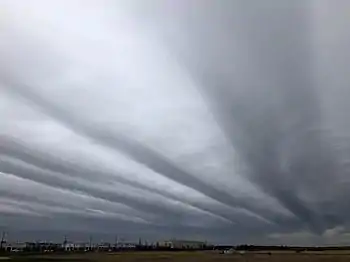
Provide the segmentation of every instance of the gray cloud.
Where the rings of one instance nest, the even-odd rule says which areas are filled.
[[[192,54],[183,58],[184,64],[198,81],[204,92],[204,96],[212,106],[217,115],[218,121],[235,148],[238,148],[241,158],[251,171],[251,177],[263,190],[277,198],[291,211],[305,221],[310,220],[310,224],[317,226],[312,213],[296,195],[291,182],[292,177],[282,174],[280,149],[290,136],[295,136],[306,127],[309,128],[318,118],[315,106],[315,94],[308,92],[313,88],[311,71],[308,67],[308,33],[307,28],[308,22],[304,19],[308,12],[298,9],[299,3],[291,4],[280,3],[279,13],[271,13],[271,9],[264,6],[247,6],[243,4],[241,8],[249,12],[247,17],[238,17],[245,25],[243,33],[236,29],[235,20],[229,30],[237,31],[241,39],[234,38],[235,34],[230,35],[227,26],[219,27],[222,19],[215,16],[210,20],[204,15],[197,21],[188,21],[183,27],[190,28],[184,38],[186,42],[182,41],[184,48],[176,51],[180,54]],[[232,11],[221,14],[224,18],[231,19]],[[218,39],[224,42],[219,49],[213,42]],[[199,24],[203,25],[204,30],[196,30]],[[249,21],[250,15],[254,15],[254,21]],[[212,58],[209,64],[206,60],[208,56]],[[254,64],[245,64],[253,59]],[[236,65],[235,58],[239,60],[240,64]],[[288,102],[281,105],[281,100]],[[248,89],[242,93],[242,88]],[[299,173],[293,171],[293,176]],[[269,98],[269,94],[276,97]],[[276,37],[281,40],[276,41]],[[282,152],[287,151],[282,148]]]
[[[210,207],[201,205],[200,203],[191,202],[181,197],[163,190],[143,184],[138,181],[125,179],[125,177],[108,172],[105,172],[100,169],[93,170],[91,167],[87,168],[87,166],[80,166],[71,162],[62,160],[62,156],[58,159],[38,151],[34,149],[29,149],[15,141],[11,141],[9,137],[3,139],[1,145],[0,143],[1,152],[14,158],[46,170],[51,170],[59,173],[62,175],[71,176],[79,178],[83,177],[91,182],[98,182],[101,178],[102,175],[105,180],[112,182],[116,182],[122,185],[129,186],[149,192],[159,194],[159,197],[163,197],[172,199],[183,202],[183,203],[200,209],[201,211],[208,212],[212,215],[227,221],[231,221],[231,218],[220,215],[220,210],[214,208],[212,212]],[[96,176],[97,173],[99,177]]]
[[[79,133],[93,139],[102,145],[114,149],[119,150],[152,169],[156,172],[161,174],[181,184],[196,190],[205,195],[218,201],[223,204],[233,207],[239,207],[254,211],[258,206],[254,203],[247,202],[239,203],[231,196],[213,186],[208,185],[200,179],[186,172],[168,159],[145,145],[122,134],[117,135],[106,130],[100,130],[93,127],[93,125],[86,124],[72,114],[69,114],[63,110],[51,103],[51,104],[41,97],[40,94],[30,92],[30,87],[22,87],[18,85],[11,85],[11,91],[17,92],[26,98],[38,105],[46,112]]]
[[[6,63],[0,63],[0,114],[1,122],[0,143],[0,175],[3,182],[0,186],[0,226],[13,229],[14,234],[30,235],[29,227],[53,236],[63,232],[73,232],[77,236],[87,233],[114,235],[104,229],[107,224],[115,231],[133,238],[139,232],[150,238],[181,237],[210,239],[214,241],[245,241],[269,243],[301,243],[303,238],[312,243],[344,243],[348,230],[348,177],[348,132],[350,125],[344,112],[348,111],[347,69],[349,61],[345,51],[350,38],[348,30],[343,27],[347,2],[313,1],[267,1],[260,3],[241,1],[179,1],[167,3],[155,0],[146,5],[137,1],[91,2],[82,10],[80,2],[55,2],[51,7],[43,1],[34,1],[24,14],[17,1],[3,1],[5,13],[0,55]]]

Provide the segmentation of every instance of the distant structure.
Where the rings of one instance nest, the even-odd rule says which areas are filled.
[[[180,249],[202,249],[206,247],[206,242],[200,241],[182,240],[176,240],[175,239],[171,240],[158,242],[159,247],[161,248]]]
[[[4,230],[1,235],[0,244],[0,251],[2,251],[4,247],[4,246],[6,243],[6,238],[5,240],[6,236],[6,232]]]
[[[116,234],[114,243],[104,242],[101,239],[101,243],[93,243],[91,234],[87,242],[75,242],[68,240],[67,236],[64,236],[64,240],[61,242],[42,241],[38,240],[30,242],[10,242],[6,239],[8,236],[6,232],[1,232],[0,239],[0,251],[7,252],[41,252],[45,253],[50,252],[108,252],[132,250],[171,250],[169,249],[177,250],[188,249],[197,250],[211,248],[214,246],[208,245],[206,241],[201,241],[181,240],[173,239],[165,241],[150,242],[144,239],[139,238],[138,241],[132,242],[126,241],[122,237],[120,240]]]
[[[26,247],[26,243],[18,242],[14,242],[12,243],[7,243],[2,247],[6,250],[4,251],[11,252],[18,252],[23,251]]]

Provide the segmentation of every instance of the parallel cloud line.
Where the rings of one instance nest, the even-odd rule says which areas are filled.
[[[145,145],[121,134],[116,135],[105,130],[100,130],[88,125],[72,114],[65,111],[44,99],[40,94],[34,92],[30,87],[21,85],[9,81],[4,83],[12,91],[33,103],[43,110],[44,113],[49,115],[79,134],[94,140],[104,146],[115,150],[119,150],[158,173],[165,176],[170,179],[204,194],[209,197],[231,207],[237,207],[244,208],[251,212],[262,221],[273,223],[269,218],[263,217],[259,214],[255,212],[257,206],[250,203],[243,203],[236,200],[230,195],[218,189],[207,184],[201,180],[183,170],[164,157]]]

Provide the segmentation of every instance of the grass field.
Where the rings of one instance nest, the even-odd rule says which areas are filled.
[[[139,262],[143,261],[148,262],[166,261],[181,262],[203,262],[226,261],[248,262],[249,261],[283,261],[287,262],[308,261],[312,262],[321,261],[350,261],[350,251],[340,251],[336,252],[310,252],[304,253],[282,252],[276,252],[271,254],[271,255],[259,253],[247,253],[243,255],[237,254],[220,254],[217,252],[130,252],[109,254],[105,253],[76,254],[62,255],[41,255],[15,256],[6,261],[17,262],[119,262]]]

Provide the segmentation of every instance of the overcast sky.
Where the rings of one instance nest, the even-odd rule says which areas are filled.
[[[239,0],[117,1],[38,1],[2,0],[0,6],[0,228],[8,233],[9,238],[62,239],[66,233],[70,239],[88,239],[89,235],[110,240],[118,237],[131,240],[140,237],[151,240],[172,238],[203,239],[217,243],[307,244],[350,244],[349,207],[350,130],[349,107],[350,59],[348,49],[350,42],[349,18],[350,4],[347,0],[276,0],[254,1]]]

